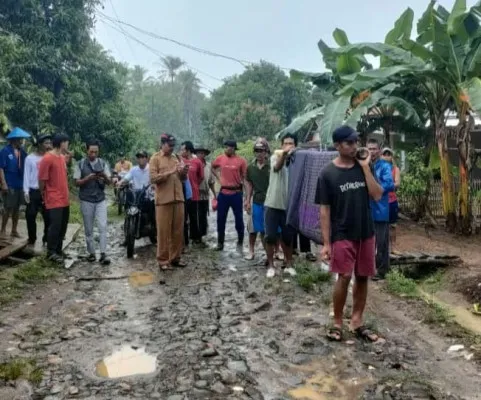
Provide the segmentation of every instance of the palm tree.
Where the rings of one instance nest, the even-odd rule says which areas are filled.
[[[186,65],[184,61],[178,57],[170,56],[164,56],[166,57],[161,57],[161,65],[163,66],[163,70],[161,70],[161,76],[163,76],[167,75],[171,81],[172,85],[177,74],[177,72],[182,66]]]
[[[193,131],[193,119],[195,103],[194,99],[195,93],[198,93],[200,89],[200,85],[201,81],[193,71],[189,70],[179,72],[177,76],[176,81],[180,84],[181,88],[183,103],[184,116],[188,126],[189,131],[188,134],[190,139],[193,140],[195,139],[195,134]]]

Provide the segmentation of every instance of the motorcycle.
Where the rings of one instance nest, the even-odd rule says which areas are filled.
[[[156,227],[154,194],[150,184],[139,191],[134,191],[128,188],[126,194],[126,215],[124,225],[125,242],[127,250],[127,257],[132,259],[134,252],[135,240],[148,236],[152,244],[157,243],[157,234]]]
[[[114,188],[115,202],[117,203],[118,211],[118,216],[122,215],[122,213],[126,205],[126,187],[123,186],[119,188],[118,189],[115,185]],[[115,172],[113,174],[113,179],[114,183],[120,181],[125,177],[127,173],[123,171],[119,173]]]

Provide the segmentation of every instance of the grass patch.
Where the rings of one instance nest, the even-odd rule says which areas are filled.
[[[326,283],[331,281],[332,277],[330,273],[323,270],[316,266],[306,262],[295,263],[295,269],[297,274],[295,277],[297,284],[305,290],[309,291],[315,288],[316,285]]]
[[[444,271],[439,270],[431,276],[424,280],[421,284],[423,290],[427,292],[428,293],[435,293],[442,289],[442,288],[444,284],[443,277],[444,279]]]
[[[43,376],[43,372],[41,368],[37,367],[36,362],[31,359],[16,358],[11,360],[8,362],[0,364],[0,379],[7,381],[14,381],[20,379],[24,379],[29,381],[35,384],[39,384],[42,380]]]
[[[387,274],[386,279],[386,287],[389,292],[393,294],[398,295],[402,297],[418,297],[419,293],[417,285],[415,281],[405,276],[397,270],[392,270]]]
[[[44,282],[58,275],[59,273],[59,268],[44,257],[36,257],[16,267],[2,269],[0,273],[0,305],[4,305],[21,297],[23,290],[33,284]]]
[[[451,322],[453,317],[449,310],[432,300],[426,300],[426,304],[427,308],[426,307],[424,318],[424,322],[430,324],[445,324]]]
[[[69,223],[83,224],[83,220],[82,215],[80,209],[80,202],[75,200],[71,200],[70,203],[70,208]]]

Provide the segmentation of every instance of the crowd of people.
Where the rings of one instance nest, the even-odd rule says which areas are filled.
[[[281,139],[280,148],[272,152],[268,142],[262,137],[254,142],[254,159],[248,161],[237,154],[237,143],[233,140],[224,141],[224,152],[209,163],[206,159],[210,153],[209,149],[194,146],[190,141],[181,142],[179,154],[175,152],[177,143],[174,135],[162,134],[160,140],[160,150],[151,156],[144,151],[137,152],[135,168],[123,155],[115,167],[116,177],[112,176],[108,163],[99,157],[100,145],[96,140],[86,143],[86,156],[72,164],[73,179],[79,190],[78,194],[84,225],[88,262],[97,261],[94,237],[95,221],[99,232],[100,263],[106,265],[110,263],[107,253],[107,214],[106,187],[112,183],[118,188],[130,184],[135,191],[149,186],[154,190],[157,237],[157,261],[161,271],[186,266],[182,256],[188,246],[206,248],[204,238],[208,232],[208,216],[211,207],[217,214],[217,251],[224,251],[228,213],[232,208],[237,236],[237,248],[242,251],[246,228],[243,216],[247,214],[248,249],[247,260],[256,259],[256,242],[259,237],[265,253],[266,276],[270,278],[282,273],[295,274],[293,256],[299,239],[300,250],[305,252],[307,260],[316,261],[310,241],[286,223],[289,198],[289,162],[298,145],[296,135],[288,134]],[[389,148],[381,149],[379,142],[373,138],[367,142],[368,156],[359,158],[357,132],[345,125],[335,130],[332,138],[338,156],[321,171],[316,192],[316,202],[319,206],[322,235],[321,259],[330,262],[331,272],[338,274],[334,292],[334,324],[327,334],[333,340],[341,340],[343,312],[350,281],[354,274],[353,307],[350,329],[361,337],[373,341],[377,340],[377,335],[362,324],[362,316],[366,302],[368,279],[384,279],[389,269],[390,247],[395,245],[395,229],[398,207],[395,191],[400,186],[400,172],[393,159],[395,153]],[[4,208],[0,234],[5,237],[7,224],[11,218],[11,237],[19,237],[18,224],[20,205],[25,201],[29,244],[33,245],[37,241],[36,219],[39,212],[43,216],[44,226],[42,241],[47,246],[47,256],[54,262],[63,263],[63,243],[69,218],[69,191],[67,170],[73,158],[68,150],[69,138],[64,135],[38,137],[35,150],[28,156],[22,142],[31,135],[16,127],[7,137],[8,143],[0,152],[0,179]],[[283,261],[281,268],[275,263],[276,259]]]

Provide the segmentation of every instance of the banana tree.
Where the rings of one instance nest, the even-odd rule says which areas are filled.
[[[469,122],[467,115],[468,110],[481,111],[481,84],[477,76],[481,75],[481,46],[479,19],[481,7],[479,3],[466,12],[465,1],[457,0],[451,13],[440,6],[435,8],[435,1],[431,2],[418,23],[418,38],[414,41],[405,34],[395,44],[379,43],[362,43],[331,50],[337,55],[375,55],[389,61],[374,70],[364,71],[344,77],[345,86],[340,92],[343,96],[368,90],[372,91],[389,83],[394,82],[403,86],[405,90],[409,90],[409,85],[415,85],[429,115],[430,125],[434,130],[440,158],[441,176],[443,187],[443,206],[448,230],[453,231],[458,227],[447,147],[447,134],[445,113],[454,105],[459,117],[460,124],[458,128],[458,148],[464,152],[460,157],[460,180],[461,188],[459,197],[461,229],[464,233],[468,233],[471,220],[468,177],[471,166],[469,146]]]

